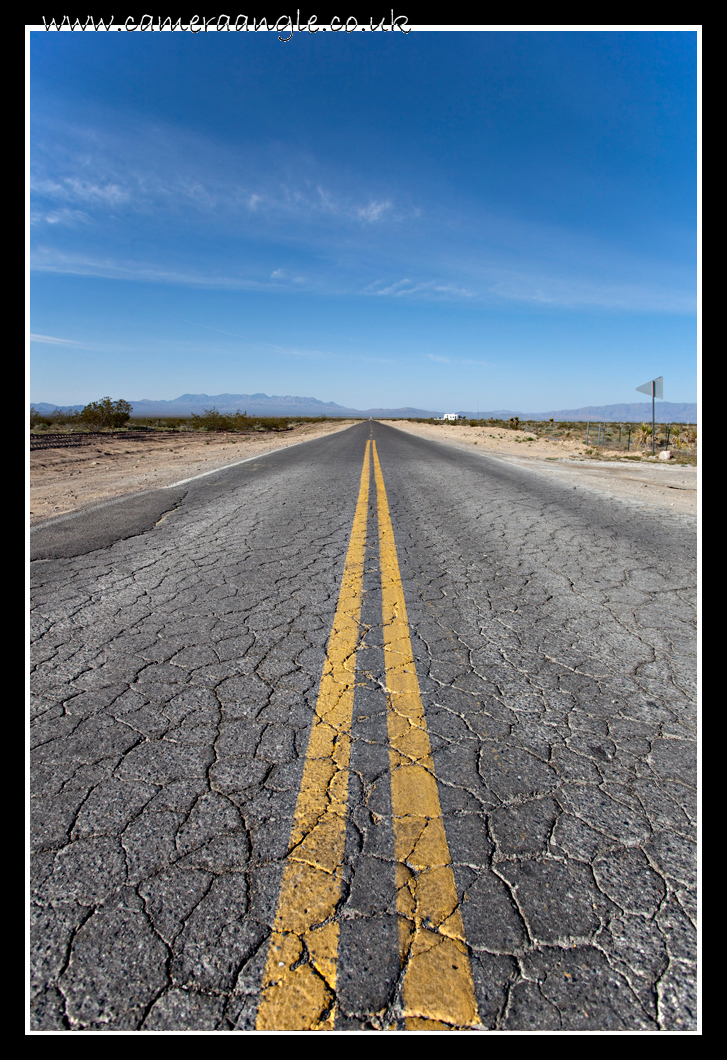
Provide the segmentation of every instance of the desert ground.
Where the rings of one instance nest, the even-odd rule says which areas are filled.
[[[689,515],[697,515],[697,468],[644,456],[639,461],[627,459],[622,452],[600,448],[596,459],[584,455],[585,446],[577,441],[538,439],[526,430],[513,430],[494,427],[471,427],[453,424],[431,424],[392,420],[390,425],[417,435],[473,452],[479,452],[529,467],[533,470],[571,482],[576,486],[618,497],[623,500]]]
[[[180,433],[154,433],[140,439],[109,436],[79,447],[37,450],[30,453],[30,518],[32,523],[96,504],[124,494],[167,486],[217,468],[345,429],[354,422],[349,420],[325,423],[304,424],[289,431],[257,433],[249,435],[219,433],[209,434],[192,431]]]
[[[154,433],[140,440],[108,436],[77,448],[37,450],[30,453],[30,519],[32,524],[131,492],[162,487],[232,463],[345,429],[354,421],[340,421],[321,424],[305,424],[283,433],[268,432],[245,435],[226,433],[207,434],[193,431],[178,433]],[[497,428],[417,423],[399,420],[388,422],[396,428],[459,448],[518,463],[548,475],[571,481],[574,485],[675,512],[697,514],[697,467],[654,461],[647,457],[639,461],[625,460],[623,453],[600,449],[598,459],[586,457],[583,444],[567,440],[536,439],[529,432]]]

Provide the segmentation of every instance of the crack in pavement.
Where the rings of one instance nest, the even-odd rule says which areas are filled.
[[[696,795],[693,637],[694,537],[689,520],[604,500],[501,466],[492,473],[460,451],[448,456],[373,425],[384,470],[431,760],[407,752],[406,763],[423,762],[436,783],[456,893],[471,974],[483,1029],[688,1030],[697,1027],[695,981]],[[37,811],[32,862],[33,1024],[36,1029],[254,1029],[284,863],[291,853],[291,827],[343,572],[367,424],[307,455],[253,477],[245,469],[223,486],[190,487],[174,515],[148,532],[82,555],[33,563],[34,735],[32,805]],[[347,1030],[404,1028],[403,987],[397,895],[408,883],[397,884],[385,691],[387,687],[377,550],[366,550],[351,724],[333,743],[350,743],[345,841],[338,899],[323,924],[339,931],[335,983],[323,956],[301,951],[322,992],[321,1024]]]

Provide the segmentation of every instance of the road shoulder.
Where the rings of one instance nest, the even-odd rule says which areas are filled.
[[[426,424],[415,424],[387,421],[387,425],[429,440],[476,455],[519,466],[576,488],[584,489],[642,507],[648,506],[675,514],[696,516],[698,511],[698,472],[696,467],[624,460],[587,460],[567,455],[551,456],[539,453],[529,453],[524,455],[514,452],[515,445],[490,447],[480,438],[470,440],[452,437],[452,429],[446,434],[437,426]]]
[[[87,509],[121,496],[165,488],[213,470],[220,470],[228,465],[329,435],[350,427],[355,421],[346,420],[302,425],[281,433],[267,432],[249,435],[194,432],[151,434],[148,438],[130,439],[109,436],[75,448],[37,450],[30,453],[30,523],[35,526],[62,515]]]

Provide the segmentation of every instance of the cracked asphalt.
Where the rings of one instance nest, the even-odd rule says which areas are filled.
[[[386,485],[416,668],[481,1025],[484,1030],[696,1030],[696,726],[695,675],[696,526],[693,518],[602,497],[528,470],[368,423],[163,491],[44,526],[32,568],[31,849],[31,1028],[37,1030],[254,1030],[293,818],[352,526],[366,440],[375,439]],[[376,495],[370,499],[353,714],[342,892],[335,912],[339,941],[331,1024],[341,1030],[403,1029],[400,956]]]

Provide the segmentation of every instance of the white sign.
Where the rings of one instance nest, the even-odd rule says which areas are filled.
[[[661,376],[636,388],[637,391],[644,393],[659,399],[663,399],[663,376]]]

